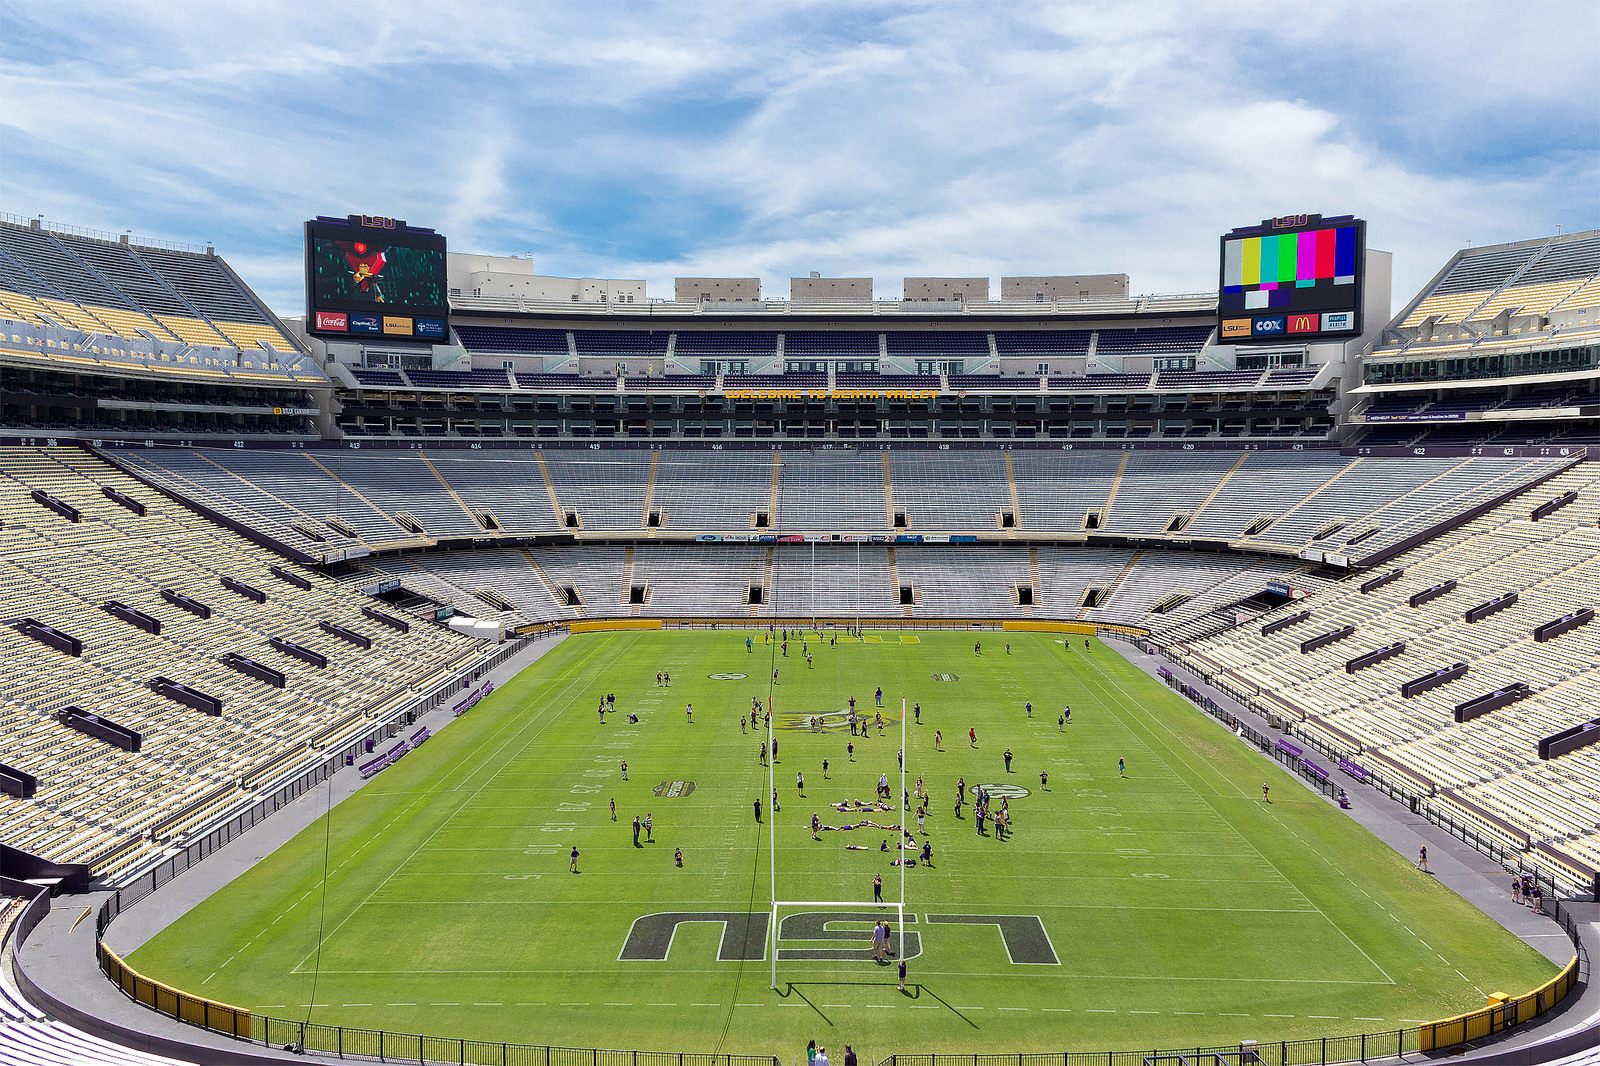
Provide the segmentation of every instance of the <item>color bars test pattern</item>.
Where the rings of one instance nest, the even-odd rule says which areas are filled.
[[[1245,309],[1288,308],[1292,302],[1292,288],[1315,288],[1319,284],[1354,285],[1358,242],[1357,230],[1353,225],[1332,228],[1243,238],[1224,243],[1223,286],[1225,293],[1243,293]]]

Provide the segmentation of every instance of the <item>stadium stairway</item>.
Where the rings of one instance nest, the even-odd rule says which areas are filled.
[[[163,1066],[174,1063],[274,1066],[285,1062],[334,1064],[342,1060],[243,1043],[172,1019],[132,1001],[105,977],[96,963],[94,920],[81,917],[98,909],[108,896],[105,892],[58,898],[13,961],[10,941],[0,962],[0,1063],[10,1066],[79,1066]],[[334,773],[325,789],[320,786],[290,803],[124,911],[106,932],[107,944],[124,956],[259,861],[372,780],[352,771]],[[499,686],[562,643],[563,636],[530,641],[484,677]],[[448,705],[422,715],[415,724],[436,734],[457,719]],[[26,1025],[31,1031],[11,1032]]]

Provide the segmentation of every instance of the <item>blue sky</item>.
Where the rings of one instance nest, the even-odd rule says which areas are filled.
[[[215,245],[279,312],[302,311],[300,222],[316,214],[383,213],[444,231],[454,251],[533,254],[540,273],[647,278],[650,295],[668,297],[676,274],[761,275],[767,296],[785,296],[788,277],[808,271],[877,277],[879,295],[897,295],[901,276],[1127,271],[1137,292],[1188,292],[1215,286],[1218,234],[1270,215],[1308,211],[1368,217],[1371,245],[1394,251],[1396,303],[1418,289],[1456,247],[1600,227],[1600,102],[1593,59],[1600,50],[1600,1],[1518,2],[936,3],[494,4],[9,0],[0,7],[0,211],[95,229]]]

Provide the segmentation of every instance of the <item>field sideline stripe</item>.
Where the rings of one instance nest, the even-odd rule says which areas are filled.
[[[1189,981],[1226,982],[1268,986],[1283,984],[1389,986],[1391,982],[1334,978],[1304,978],[1143,975],[1085,973],[1062,973],[1053,969],[1049,975],[1037,975],[1039,979],[1056,980],[1063,978],[1099,981]],[[420,969],[412,967],[390,970],[366,969],[330,969],[325,966],[321,972],[330,974],[396,975],[409,974],[437,977],[454,977],[462,975],[571,974],[604,975],[615,979],[633,976],[613,969],[543,968],[519,969]],[[729,974],[734,963],[727,969],[651,967],[648,971],[637,971],[637,977],[653,979],[672,974]],[[1032,975],[1020,975],[1014,972],[997,972],[918,970],[918,976],[937,976],[1027,979]],[[813,970],[807,972],[818,975],[860,975],[864,973],[880,973],[878,969],[862,970]]]
[[[547,715],[531,714],[521,718],[507,714],[480,744],[473,745],[458,758],[435,772],[444,774],[443,780],[455,781],[454,771],[471,756],[474,766],[481,767],[486,760],[479,757],[482,750],[499,737],[502,729],[511,728],[510,734],[496,746],[488,758],[495,758],[509,745],[522,737],[524,732],[536,723],[540,726],[517,750],[514,758],[540,737],[560,715],[555,708],[558,701],[562,710],[572,705],[568,693],[586,677],[586,671],[581,671],[596,654],[602,643],[596,643],[593,647],[580,652],[563,676],[579,674],[562,687],[560,698],[546,702]],[[370,900],[448,824],[450,815],[446,815],[440,823],[406,859],[399,862],[372,890],[363,901],[354,907],[321,939],[325,945]],[[420,790],[407,808],[408,812],[419,804],[436,797],[443,789]],[[288,972],[303,973],[302,966],[317,953],[314,947]],[[496,775],[492,773],[485,777],[485,786]],[[382,833],[368,839],[374,842],[382,838]]]
[[[668,903],[658,897],[634,900],[613,896],[608,896],[600,899],[588,900],[566,899],[555,900],[543,899],[491,900],[481,899],[458,900],[442,899],[425,899],[367,900],[360,906],[458,905],[531,906],[546,908],[554,906],[571,905],[591,907],[600,904],[619,902],[632,902],[641,904]],[[1175,911],[1203,913],[1260,913],[1313,915],[1319,913],[1313,908],[1301,908],[1217,907],[1124,905],[1115,903],[1052,904],[1034,903],[1029,905],[1040,909],[1133,910]],[[704,902],[700,900],[685,901],[686,906],[700,906]],[[926,910],[921,906],[906,904],[916,910]],[[889,905],[862,904],[867,908]],[[936,909],[931,913],[941,913]]]

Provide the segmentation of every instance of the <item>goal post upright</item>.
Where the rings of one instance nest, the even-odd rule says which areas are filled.
[[[901,744],[899,750],[900,780],[902,795],[902,822],[901,837],[897,844],[900,874],[899,911],[897,917],[902,930],[904,926],[904,906],[906,898],[906,862],[907,852],[905,846],[911,812],[909,808],[909,794],[906,788],[906,764],[908,756],[906,745],[906,698],[902,696]]]
[[[915,853],[907,850],[910,817],[907,761],[908,753],[907,697],[902,696],[900,745],[898,761],[902,800],[900,834],[894,850],[900,874],[898,898],[892,901],[855,902],[846,900],[802,900],[782,898],[779,888],[777,865],[776,803],[770,811],[767,828],[769,839],[770,914],[766,943],[769,954],[769,987],[778,991],[777,968],[779,953],[779,928],[784,908],[865,912],[892,911],[902,939],[900,951],[903,958],[907,908],[906,887],[907,857]],[[777,728],[774,721],[767,722],[768,760],[768,798],[776,792],[776,775],[773,739]],[[776,688],[769,688],[768,719],[776,718]]]
[[[777,930],[778,885],[776,867],[776,803],[772,802],[768,812],[770,896],[772,903],[772,917],[770,922],[772,974],[771,987],[776,990]],[[776,797],[775,774],[775,747],[774,743],[775,691],[770,687],[767,711],[767,733],[768,795],[761,797],[762,801]]]

